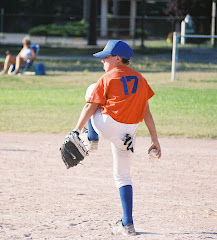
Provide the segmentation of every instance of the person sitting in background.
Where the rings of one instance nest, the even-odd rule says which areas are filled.
[[[1,75],[7,74],[8,70],[9,69],[11,64],[15,64],[15,70],[9,75],[16,75],[18,72],[21,66],[25,66],[26,62],[29,60],[34,60],[36,59],[36,55],[33,49],[30,48],[31,42],[29,37],[25,37],[22,42],[23,43],[23,47],[17,56],[15,57],[10,54],[11,53],[7,51],[4,65],[4,69],[0,74]]]

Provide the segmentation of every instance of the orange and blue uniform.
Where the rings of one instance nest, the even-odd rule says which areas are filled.
[[[138,72],[132,69],[127,66],[119,66],[104,74],[98,81],[91,95],[87,100],[87,102],[92,102],[101,104],[101,113],[110,115],[115,121],[122,123],[133,124],[143,121],[145,114],[147,103],[147,101],[155,94],[151,88],[148,84],[145,78]]]
[[[133,142],[129,143],[134,145],[136,136],[136,132],[139,122],[142,122],[145,116],[148,100],[155,94],[144,77],[138,72],[132,69],[125,64],[121,63],[112,68],[114,61],[110,59],[117,56],[123,59],[129,60],[133,53],[132,49],[124,42],[119,40],[109,40],[103,51],[93,54],[93,56],[103,59],[105,74],[100,78],[96,84],[92,84],[87,90],[85,98],[87,103],[98,103],[100,107],[96,111],[88,122],[89,129],[88,132],[88,137],[90,141],[98,140],[98,135],[110,141],[112,150],[113,160],[113,174],[116,186],[119,189],[123,212],[123,216],[121,220],[121,227],[131,226],[133,229],[133,219],[132,214],[133,198],[132,183],[130,175],[130,167],[133,154],[125,145],[126,136],[130,136]],[[135,229],[132,234],[135,235]],[[97,139],[94,138],[96,134]]]

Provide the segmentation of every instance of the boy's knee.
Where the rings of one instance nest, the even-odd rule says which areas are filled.
[[[85,100],[87,101],[91,95],[96,85],[96,83],[91,84],[89,87],[88,87],[86,91]]]
[[[10,61],[12,59],[12,55],[10,54],[9,53],[6,57],[6,61]]]

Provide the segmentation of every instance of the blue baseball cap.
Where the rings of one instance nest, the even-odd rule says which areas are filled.
[[[107,44],[103,50],[97,53],[96,53],[92,55],[99,58],[103,58],[106,57],[110,55],[116,55],[124,58],[128,60],[129,60],[132,55],[133,55],[133,51],[129,45],[124,42],[120,40],[109,40]]]

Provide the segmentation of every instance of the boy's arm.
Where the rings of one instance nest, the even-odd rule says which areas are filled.
[[[34,50],[32,48],[31,51],[32,56],[27,58],[27,59],[34,60],[32,61],[36,60],[36,55]]]
[[[144,120],[147,127],[151,136],[152,143],[148,151],[148,153],[153,149],[157,149],[157,155],[159,159],[161,156],[161,149],[158,139],[157,132],[156,130],[154,121],[152,115],[150,111],[149,105],[147,102],[147,106],[145,115]]]
[[[86,103],[84,107],[83,108],[78,121],[76,127],[78,130],[79,128],[80,132],[90,118],[95,112],[99,106],[99,104],[97,103]]]

